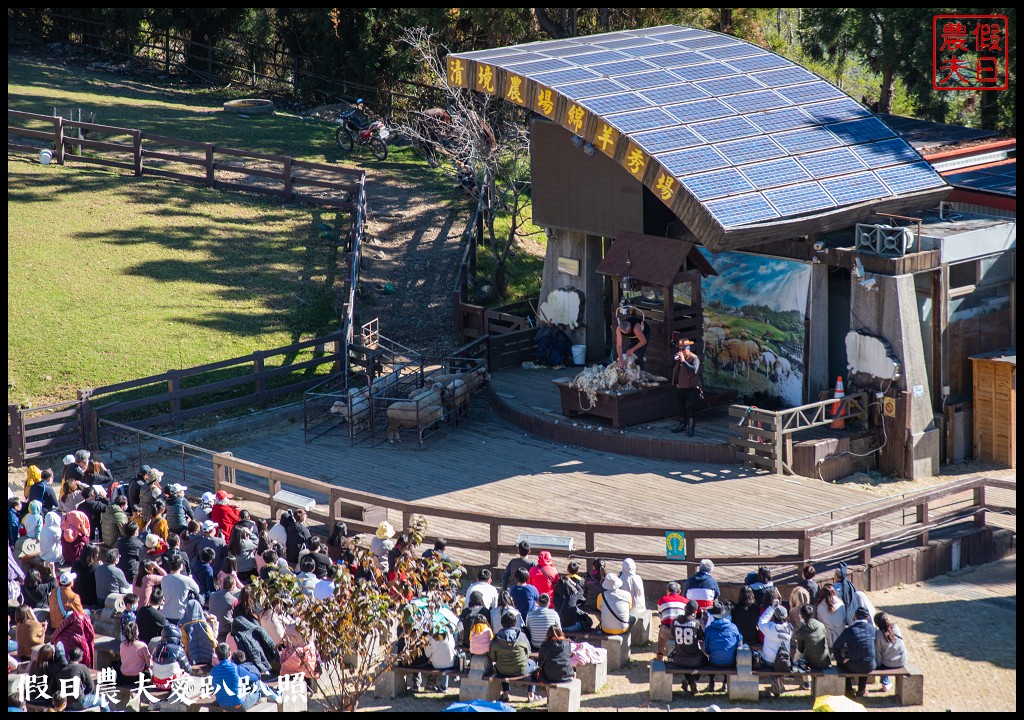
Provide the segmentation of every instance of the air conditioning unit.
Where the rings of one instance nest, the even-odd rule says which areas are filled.
[[[855,228],[855,251],[885,257],[902,257],[912,250],[916,241],[917,237],[912,228],[886,225],[857,224]]]

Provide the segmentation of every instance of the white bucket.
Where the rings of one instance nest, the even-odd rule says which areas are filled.
[[[39,155],[39,160],[42,165],[47,165],[51,163],[52,157],[52,151],[48,149],[43,149]]]
[[[576,344],[572,346],[571,351],[574,365],[579,366],[585,365],[586,361],[586,344]]]

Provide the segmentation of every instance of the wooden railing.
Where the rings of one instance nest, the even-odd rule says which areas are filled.
[[[365,202],[365,171],[299,160],[287,156],[226,148],[214,144],[164,136],[135,129],[68,120],[39,114],[8,110],[9,152],[38,154],[42,147],[16,141],[21,138],[49,141],[54,153],[53,160],[59,164],[71,161],[127,170],[137,177],[148,175],[201,184],[211,188],[238,190],[276,196],[287,202],[303,202],[361,213],[360,198]],[[126,137],[131,141],[113,141],[67,137],[68,129],[80,129],[105,136]],[[68,146],[80,146],[105,153],[106,157],[95,155],[71,155]],[[14,119],[51,127],[47,129],[12,126]],[[186,168],[195,168],[196,172],[182,172]],[[172,164],[176,169],[167,169],[166,164]],[[313,194],[317,189],[330,191]]]
[[[801,565],[806,562],[824,562],[857,556],[865,563],[878,545],[899,540],[927,544],[930,533],[972,518],[976,525],[985,525],[985,512],[994,511],[1015,515],[1015,506],[998,506],[987,502],[986,489],[1015,490],[1015,482],[975,476],[896,499],[881,498],[875,507],[844,517],[805,528],[706,529],[702,528],[651,527],[529,518],[460,510],[421,503],[414,503],[318,481],[223,454],[213,457],[215,489],[227,489],[239,497],[265,504],[275,519],[279,510],[272,497],[283,488],[314,493],[326,510],[314,509],[312,517],[333,529],[334,522],[344,520],[351,531],[373,532],[383,510],[401,513],[403,527],[410,527],[415,516],[424,517],[436,537],[438,520],[450,522],[444,533],[450,547],[487,552],[491,566],[497,566],[500,555],[516,553],[515,536],[520,532],[576,536],[580,549],[575,555],[613,559],[632,558],[638,562],[678,562],[692,567],[705,557],[720,565]],[[665,554],[651,552],[652,547],[664,545],[667,532],[680,531],[685,539],[685,561],[666,560]],[[715,543],[743,541],[753,550],[748,554],[715,554]],[[241,484],[239,472],[251,482],[266,482],[266,491]],[[941,499],[949,501],[940,511],[934,511]]]
[[[856,393],[838,400],[830,399],[776,411],[772,411],[745,405],[731,405],[729,415],[738,421],[729,426],[734,435],[729,440],[730,444],[737,447],[737,461],[767,469],[777,474],[793,474],[793,433],[831,424],[838,418],[868,420],[868,393]]]

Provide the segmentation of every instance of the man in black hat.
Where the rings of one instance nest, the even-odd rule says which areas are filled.
[[[743,643],[742,635],[737,627],[731,620],[729,607],[720,600],[716,600],[709,612],[712,619],[705,629],[705,647],[709,656],[710,666],[718,668],[734,668],[736,664],[736,654],[738,649]],[[713,692],[715,688],[715,677],[712,673],[709,678],[708,692]],[[723,690],[727,690],[727,676],[723,676]]]
[[[871,622],[870,611],[862,606],[857,608],[854,617],[854,622],[841,633],[834,644],[833,650],[840,673],[859,674],[857,697],[863,697],[866,691],[867,675],[876,668],[875,644],[876,629]],[[852,694],[852,678],[847,678],[846,683],[846,695]]]
[[[695,342],[690,339],[681,337],[676,340],[676,347],[677,351],[674,357],[675,362],[672,373],[672,383],[676,387],[680,421],[678,426],[671,432],[678,433],[685,430],[688,436],[693,436],[695,432],[695,421],[693,415],[699,402],[703,397],[702,383],[700,373],[700,358],[691,350]]]

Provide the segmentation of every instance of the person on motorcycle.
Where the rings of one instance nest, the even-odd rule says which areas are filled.
[[[367,110],[364,99],[360,98],[356,100],[356,106],[349,117],[349,122],[353,127],[359,131],[367,129],[372,122]]]

